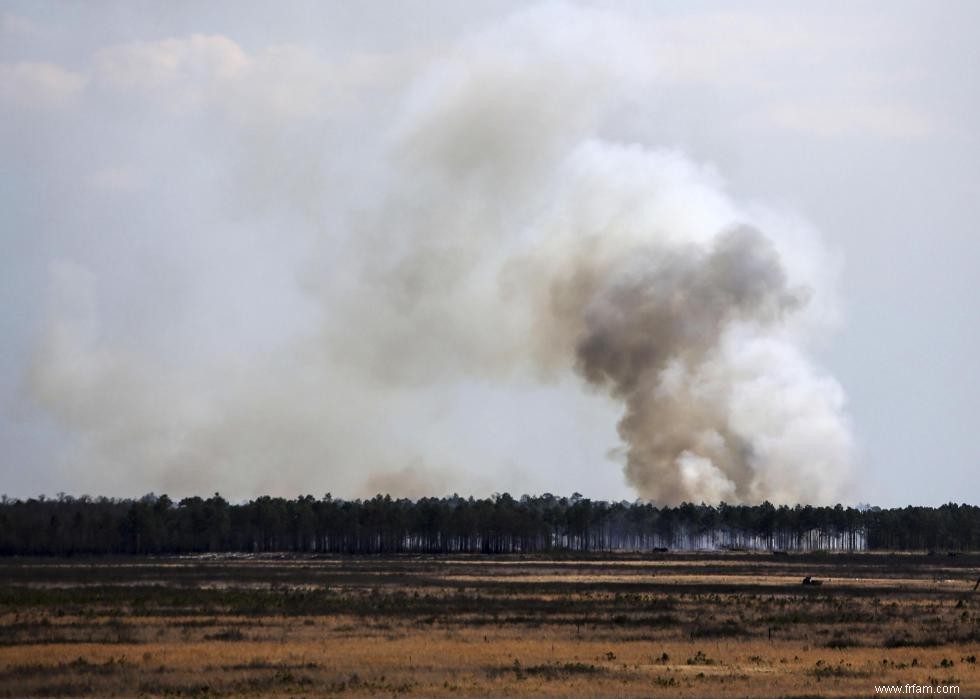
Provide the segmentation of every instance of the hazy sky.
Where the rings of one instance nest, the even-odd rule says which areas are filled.
[[[683,232],[678,240],[707,245],[702,229],[748,223],[771,235],[791,284],[807,288],[804,319],[778,334],[817,407],[797,413],[823,425],[774,455],[760,472],[780,484],[744,491],[777,497],[895,505],[980,501],[980,340],[975,302],[980,296],[980,152],[979,5],[964,3],[416,3],[50,3],[0,1],[0,492],[15,496],[65,492],[133,496],[147,492],[363,496],[381,490],[405,495],[547,492],[630,499],[661,487],[627,482],[617,425],[625,404],[577,375],[574,354],[550,353],[533,294],[547,292],[551,260],[571,258],[569,231],[635,244],[634,234],[608,233],[610,222]],[[706,477],[698,481],[706,499],[733,494]],[[823,468],[836,491],[818,487]]]

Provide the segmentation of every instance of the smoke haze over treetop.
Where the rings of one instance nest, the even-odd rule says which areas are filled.
[[[300,46],[242,43],[215,33],[114,43],[99,49],[76,75],[53,79],[54,67],[37,68],[33,104],[70,104],[94,124],[103,109],[119,109],[129,121],[86,178],[65,187],[80,225],[47,261],[46,307],[35,325],[23,381],[30,408],[48,420],[65,490],[261,493],[326,492],[361,497],[380,487],[402,495],[557,489],[566,469],[626,486],[621,491],[658,502],[831,502],[846,496],[854,475],[855,450],[842,387],[814,358],[814,344],[833,334],[839,321],[838,262],[803,218],[731,193],[720,170],[675,142],[639,138],[634,124],[670,111],[662,82],[681,68],[655,40],[651,25],[615,11],[546,4],[477,26],[433,47],[337,55]],[[146,213],[114,217],[119,201]],[[28,82],[33,69],[24,63],[16,80]],[[161,133],[172,152],[151,143]]]

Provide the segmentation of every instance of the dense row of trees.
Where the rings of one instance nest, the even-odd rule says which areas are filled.
[[[454,497],[411,500],[379,496],[361,501],[303,496],[292,500],[265,496],[240,504],[230,504],[217,493],[211,498],[190,497],[175,502],[166,496],[148,495],[136,500],[63,496],[22,500],[0,497],[0,555],[37,554],[41,555],[284,551],[334,553],[436,553],[459,552],[498,553],[573,551],[648,550],[659,548],[754,548],[792,550],[935,549],[980,549],[980,507],[961,505],[896,509],[757,505],[684,505],[660,508],[648,503],[593,501],[576,494],[569,498],[546,495],[516,499],[505,493],[486,499]]]

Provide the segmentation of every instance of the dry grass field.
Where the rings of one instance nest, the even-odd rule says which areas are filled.
[[[958,685],[961,696],[980,696],[980,593],[971,591],[980,571],[980,556],[870,555],[667,554],[565,559],[460,557],[336,558],[216,557],[76,560],[10,559],[0,561],[0,696],[182,696],[348,697],[413,695],[423,697],[543,696],[636,697],[872,697],[880,684]],[[805,574],[821,579],[819,588],[800,585]]]

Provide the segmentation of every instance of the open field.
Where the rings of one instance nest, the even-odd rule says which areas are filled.
[[[980,696],[980,593],[971,591],[980,571],[980,556],[849,554],[803,555],[670,553],[569,559],[458,557],[232,557],[0,560],[0,696],[478,696],[647,696],[728,697],[874,696],[875,684],[959,685],[961,696]],[[824,581],[818,588],[800,585],[805,574]]]

